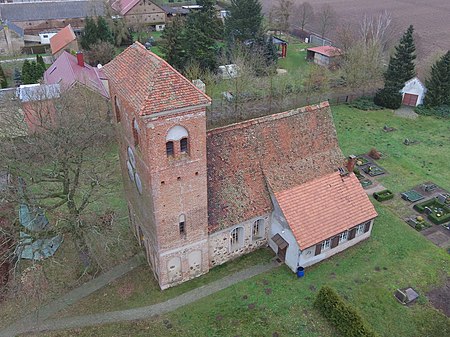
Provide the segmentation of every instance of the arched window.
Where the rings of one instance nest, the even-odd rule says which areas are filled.
[[[135,118],[133,118],[132,129],[133,136],[135,148],[136,147],[139,145],[139,129],[137,121]]]
[[[114,98],[114,103],[116,118],[117,123],[119,123],[121,120],[119,104],[119,100],[116,95]]]
[[[188,131],[183,127],[178,125],[173,127],[168,131],[166,138],[166,152],[169,157],[168,148],[168,144],[171,143],[172,152],[172,156],[178,155],[178,151],[182,154],[187,154],[189,150]],[[175,153],[175,149],[174,147],[175,143],[179,143],[179,150],[178,149],[178,144],[176,149],[177,153]]]
[[[188,153],[188,139],[186,138],[182,138],[180,141],[180,152],[183,153]]]
[[[186,234],[186,218],[184,214],[181,214],[179,217],[179,231],[180,235],[185,236]]]
[[[166,142],[166,153],[167,157],[173,157],[174,155],[174,145],[173,141],[170,141]]]
[[[243,227],[238,227],[234,229],[233,229],[230,234],[230,251],[233,251],[238,249],[242,247],[243,243]]]
[[[264,219],[257,219],[253,224],[252,233],[252,237],[253,241],[255,241],[261,239],[265,236],[264,231]]]

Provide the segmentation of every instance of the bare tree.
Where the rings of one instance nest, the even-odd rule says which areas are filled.
[[[92,66],[96,66],[99,64],[104,65],[109,62],[113,59],[116,52],[114,45],[108,42],[101,41],[91,45],[90,50],[85,52],[87,62]]]
[[[291,20],[290,19],[293,9],[294,2],[291,0],[278,0],[276,5],[272,7],[272,18],[276,24],[278,29],[285,33],[289,31],[290,25]]]
[[[0,171],[7,172],[16,179],[1,193],[5,201],[16,203],[25,202],[31,207],[40,209],[52,215],[52,219],[58,223],[57,229],[58,233],[69,232],[76,240],[80,249],[85,250],[83,232],[87,227],[82,216],[93,202],[104,195],[113,168],[112,159],[105,150],[112,143],[113,133],[111,124],[107,119],[108,104],[105,99],[85,87],[80,85],[64,93],[58,98],[49,99],[47,90],[34,94],[22,105],[20,101],[9,100],[1,106],[0,133],[1,138],[0,149],[2,155],[0,159]],[[22,179],[21,193],[17,193],[18,186],[17,177]]]
[[[365,44],[373,44],[371,45],[379,44],[383,49],[383,51],[387,51],[389,47],[395,36],[395,31],[391,14],[387,11],[383,11],[383,12],[375,16],[365,14],[362,18],[360,22],[359,29],[360,36]]]
[[[308,2],[304,2],[294,7],[293,11],[293,15],[291,15],[291,20],[292,24],[294,24],[299,25],[299,26],[303,32],[305,28],[305,27],[311,23],[314,19],[314,11],[312,5]]]
[[[331,30],[335,25],[337,20],[337,14],[334,9],[330,4],[324,4],[321,8],[316,17],[318,21],[319,28],[319,32],[322,38],[326,38],[325,37]]]

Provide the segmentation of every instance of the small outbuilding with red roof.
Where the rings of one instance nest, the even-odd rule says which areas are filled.
[[[72,51],[78,51],[79,49],[76,36],[70,24],[64,28],[60,30],[57,34],[50,38],[50,44],[52,55],[56,58],[60,56],[64,50],[70,53]]]
[[[323,66],[332,68],[337,66],[343,54],[342,50],[336,47],[330,46],[321,46],[317,47],[307,48],[307,60],[312,61],[316,64]]]

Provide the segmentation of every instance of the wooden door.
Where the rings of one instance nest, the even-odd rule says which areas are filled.
[[[286,255],[287,247],[283,248],[278,247],[278,252],[277,254],[279,258],[283,263],[285,260]]]
[[[403,99],[402,104],[409,106],[416,106],[417,101],[418,99],[418,95],[409,94],[405,93]]]

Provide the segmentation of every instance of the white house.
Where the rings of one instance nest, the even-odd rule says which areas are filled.
[[[415,77],[410,80],[406,82],[404,86],[401,90],[402,98],[402,104],[409,106],[417,106],[423,104],[423,100],[427,91],[425,87],[421,81],[416,77]]]
[[[298,266],[306,267],[323,260],[357,243],[370,237],[373,221],[377,214],[357,178],[353,173],[343,175],[339,172],[335,172],[284,191],[272,194],[271,198],[274,206],[270,231],[269,245],[292,271],[296,271]]]

